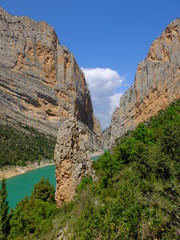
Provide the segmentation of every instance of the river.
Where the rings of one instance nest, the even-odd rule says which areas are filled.
[[[12,177],[6,180],[7,185],[7,189],[8,193],[7,199],[9,203],[10,208],[12,208],[14,209],[17,203],[21,200],[27,195],[28,197],[30,196],[35,184],[39,182],[44,175],[45,178],[49,178],[50,183],[54,185],[55,189],[56,188],[55,169],[55,165],[49,165],[51,166],[47,166],[35,169],[36,170],[32,170],[23,174],[18,175],[14,177]],[[99,156],[96,156],[92,157],[92,160],[96,160],[100,157]]]
[[[34,186],[34,184],[38,183],[43,176],[46,178],[49,178],[50,183],[54,185],[56,188],[55,170],[55,166],[53,165],[49,165],[51,166],[47,166],[33,170],[23,174],[10,178],[6,180],[7,186],[8,195],[7,199],[9,202],[10,209],[11,208],[15,208],[16,204],[27,195],[28,196],[30,196]]]

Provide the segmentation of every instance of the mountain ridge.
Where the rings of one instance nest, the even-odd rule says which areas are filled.
[[[110,146],[114,143],[116,138],[121,136],[129,130],[133,130],[139,122],[147,121],[151,117],[156,115],[160,110],[164,109],[173,101],[180,97],[180,18],[178,18],[169,24],[159,37],[151,45],[145,60],[141,61],[138,65],[133,85],[121,96],[119,107],[114,112],[112,116],[110,128]],[[107,136],[105,136],[106,140],[107,143]]]
[[[89,90],[86,83],[85,77],[78,65],[72,53],[64,46],[60,45],[58,37],[53,28],[43,21],[37,22],[27,17],[13,16],[7,13],[4,9],[0,8],[0,25],[1,29],[0,42],[1,47],[0,50],[1,57],[0,70],[0,105],[1,109],[0,116],[0,122],[4,124],[10,123],[12,125],[18,123],[30,126],[43,133],[56,137],[59,126],[67,119],[74,117],[86,125],[95,133],[99,136],[101,135],[101,127],[93,112],[93,108]]]

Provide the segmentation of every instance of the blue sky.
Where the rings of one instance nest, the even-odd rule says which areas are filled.
[[[0,0],[0,5],[8,12],[14,15],[24,16],[28,16],[33,19],[39,21],[43,20],[53,26],[59,38],[61,44],[67,46],[72,53],[74,54],[79,66],[83,69],[91,92],[95,113],[101,122],[103,130],[110,122],[112,112],[119,102],[120,95],[133,83],[136,70],[138,63],[144,59],[152,42],[158,37],[168,24],[176,18],[180,16],[180,0],[99,0],[11,0]]]

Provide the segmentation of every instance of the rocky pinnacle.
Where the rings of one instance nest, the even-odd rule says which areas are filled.
[[[54,158],[55,158],[56,174],[57,187],[56,188],[56,196],[57,206],[61,206],[64,202],[72,200],[75,195],[77,187],[83,177],[88,176],[92,176],[93,172],[91,168],[91,161],[86,148],[86,144],[88,139],[88,129],[79,122],[78,122],[76,118],[74,118],[65,121],[60,128],[58,132],[57,141]]]

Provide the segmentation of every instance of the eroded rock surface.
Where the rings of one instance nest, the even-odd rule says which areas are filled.
[[[53,28],[44,22],[37,22],[32,20],[27,17],[21,17],[13,16],[9,14],[1,8],[0,9],[0,99],[0,123],[23,124],[34,128],[44,133],[52,135],[56,137],[59,126],[67,119],[75,117],[86,125],[95,132],[101,135],[101,130],[100,125],[94,116],[90,95],[83,72],[79,68],[73,55],[66,47],[60,45],[58,38]]]
[[[58,206],[61,206],[64,202],[72,200],[75,195],[77,187],[83,177],[91,175],[92,176],[94,174],[91,167],[91,163],[90,156],[88,153],[88,148],[87,146],[88,142],[88,138],[90,131],[86,126],[76,120],[76,118],[72,118],[72,119],[65,121],[60,128],[58,132],[57,143],[55,149],[55,154],[56,178],[57,183],[56,192],[56,199]]]
[[[60,45],[58,38],[53,28],[44,22],[36,22],[26,17],[22,17],[12,16],[0,8],[0,110],[0,124],[11,124],[20,130],[24,126],[32,127],[41,132],[56,137],[58,132],[57,144],[55,151],[55,155],[57,186],[56,196],[58,205],[61,206],[63,202],[71,200],[75,194],[76,188],[82,178],[88,175],[92,175],[90,152],[102,150],[101,141],[101,127],[93,112],[93,108],[90,95],[83,72],[79,68],[73,55],[66,47]]]
[[[113,114],[111,124],[111,137],[110,144],[114,143],[115,139],[123,135],[127,130],[131,130],[135,128],[138,123],[148,120],[149,118],[155,115],[161,110],[165,108],[173,101],[180,97],[180,19],[177,19],[170,24],[169,24],[165,30],[152,44],[149,50],[147,57],[138,65],[134,83],[130,88],[120,99],[120,105]]]

